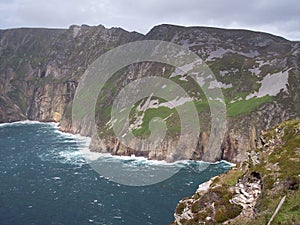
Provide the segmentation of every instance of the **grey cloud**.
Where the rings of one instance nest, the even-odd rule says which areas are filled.
[[[15,0],[11,1],[5,0],[0,0],[0,28],[28,26],[41,27],[67,27],[72,24],[88,24],[93,25],[102,24],[108,27],[115,26],[130,30],[145,33],[154,25],[165,23],[170,23],[184,25],[214,26],[232,28],[240,28],[258,30],[273,33],[294,40],[300,40],[300,1],[296,0],[282,1],[284,0],[257,0],[247,1],[233,0],[229,1],[219,0],[212,0],[208,1],[200,0],[188,0],[184,1],[180,0],[165,1],[157,0],[145,0],[141,1],[131,0],[87,0],[83,1],[79,0],[52,1],[30,0]]]

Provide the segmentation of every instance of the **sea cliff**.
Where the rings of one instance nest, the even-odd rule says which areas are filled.
[[[300,44],[270,34],[241,30],[232,30],[202,27],[184,27],[164,24],[155,27],[145,35],[134,32],[129,32],[119,28],[108,29],[100,25],[92,27],[86,25],[78,26],[74,25],[66,29],[34,29],[28,28],[5,30],[0,30],[0,122],[10,122],[27,119],[32,120],[60,122],[60,130],[67,132],[76,132],[87,136],[91,135],[91,124],[82,124],[72,125],[72,104],[75,92],[83,74],[92,62],[106,52],[120,45],[141,40],[160,40],[169,41],[188,48],[204,60],[213,72],[223,93],[227,109],[227,123],[226,134],[217,156],[208,160],[213,161],[223,159],[232,162],[241,162],[247,160],[247,152],[256,148],[261,130],[268,129],[282,121],[293,118],[299,118],[300,106],[299,90],[298,85],[300,81],[299,70]],[[207,146],[208,139],[211,134],[210,127],[210,112],[207,101],[201,92],[195,90],[193,84],[189,84],[185,74],[180,74],[173,66],[150,62],[144,62],[128,66],[120,71],[106,85],[104,98],[99,100],[95,116],[99,135],[103,141],[104,145],[93,138],[91,147],[92,151],[108,152],[119,155],[142,155],[152,159],[164,160],[171,154],[170,149],[178,142],[179,120],[171,116],[173,109],[162,107],[155,109],[144,107],[145,117],[141,118],[138,110],[133,115],[133,121],[143,121],[142,126],[134,131],[137,136],[147,135],[149,118],[156,112],[157,116],[164,115],[169,118],[167,124],[170,131],[155,153],[147,151],[147,145],[141,152],[124,146],[111,132],[109,123],[110,107],[119,90],[134,79],[154,75],[170,79],[183,87],[193,100],[197,107],[201,124],[201,130],[196,148],[191,158],[199,160],[208,151]],[[146,100],[139,103],[141,108]],[[160,100],[150,99],[161,104]]]

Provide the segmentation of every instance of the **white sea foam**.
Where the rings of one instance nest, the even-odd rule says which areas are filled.
[[[225,160],[222,160],[216,163],[222,162],[229,165],[231,167],[235,167],[236,165],[236,164],[229,162]]]
[[[138,157],[134,155],[130,156],[120,156],[112,155],[109,153],[104,153],[94,152],[90,151],[89,146],[91,141],[91,137],[85,137],[78,134],[64,133],[66,132],[59,131],[59,124],[51,122],[49,123],[34,121],[25,120],[27,121],[21,121],[10,123],[6,123],[0,124],[0,127],[20,125],[29,124],[47,124],[52,126],[55,128],[54,132],[60,135],[63,143],[77,144],[77,150],[71,147],[63,150],[54,149],[50,152],[45,152],[39,156],[45,160],[51,160],[56,159],[63,163],[67,163],[79,165],[87,164],[87,163],[98,160],[104,161],[117,162],[123,162],[124,166],[133,167],[147,166],[160,167],[178,167],[183,168],[188,166],[189,167],[197,168],[201,171],[201,168],[205,168],[211,164],[217,164],[222,163],[226,164],[231,167],[236,165],[230,163],[226,161],[220,161],[213,163],[206,162],[202,161],[182,160],[174,162],[167,162],[163,160],[151,160],[144,157]]]
[[[80,165],[88,163],[84,160],[84,156],[94,154],[88,150],[91,138],[82,136],[78,134],[65,133],[59,130],[59,123],[49,122],[43,122],[26,120],[24,121],[20,121],[9,123],[4,123],[0,124],[0,128],[3,127],[15,126],[33,124],[44,124],[52,126],[55,130],[53,132],[60,135],[56,138],[64,143],[77,144],[77,150],[71,147],[63,150],[57,149],[53,149],[49,151],[43,153],[38,156],[43,160],[57,160],[62,163],[67,163]],[[85,153],[85,155],[82,154]]]
[[[100,157],[102,157],[98,154],[100,153],[89,151],[91,150],[87,147],[85,148],[81,148],[80,150],[84,158],[88,161],[94,161],[98,159]]]
[[[225,164],[224,166],[232,167],[236,165],[223,160],[222,161],[212,162],[197,161],[189,160],[182,160],[174,162],[167,162],[163,160],[154,160],[148,159],[144,157],[137,157],[133,155],[131,156],[123,156],[111,155],[110,153],[106,153],[92,152],[89,148],[85,147],[80,149],[79,151],[73,152],[69,152],[67,151],[60,155],[63,156],[69,161],[76,161],[78,164],[78,158],[83,156],[86,161],[85,163],[91,163],[97,161],[97,160],[105,162],[117,162],[121,163],[126,167],[135,168],[139,168],[142,166],[151,166],[155,169],[158,167],[175,167],[179,168],[192,167],[193,170],[202,171],[210,165],[217,164],[221,164],[221,163]]]
[[[143,165],[164,166],[174,166],[184,168],[184,167],[193,165],[193,166],[197,167],[201,166],[202,167],[206,167],[211,164],[218,164],[222,163],[226,164],[230,167],[232,167],[236,165],[234,164],[223,160],[215,162],[208,162],[197,160],[198,161],[190,160],[181,160],[173,162],[167,162],[163,160],[156,160],[148,159],[144,157],[136,157],[135,155],[129,156],[122,156],[112,155],[109,153],[104,153],[92,152],[88,149],[84,149],[85,154],[84,155],[89,153],[90,155],[89,160],[98,160],[115,161],[121,161],[126,162],[128,166],[133,165],[138,166]]]
[[[13,126],[19,125],[34,124],[48,124],[54,126],[58,126],[58,123],[50,122],[46,123],[37,121],[25,120],[23,121],[19,121],[8,123],[0,123],[0,127]]]
[[[210,186],[212,182],[212,180],[210,180],[208,181],[203,183],[198,186],[197,192],[200,192],[208,190],[208,189]]]

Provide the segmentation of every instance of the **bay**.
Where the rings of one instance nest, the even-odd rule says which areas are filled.
[[[179,200],[194,193],[198,185],[221,173],[225,172],[230,169],[230,164],[223,161],[208,165],[206,169],[202,171],[198,169],[206,163],[190,161],[180,164],[181,170],[170,178],[159,183],[147,186],[129,186],[116,183],[101,175],[93,170],[82,155],[82,149],[87,149],[87,140],[79,136],[61,133],[55,124],[34,122],[20,122],[11,124],[0,124],[0,225],[49,224],[53,225],[66,224],[114,224],[137,225],[151,224],[158,225],[169,224],[173,219],[173,214]],[[115,160],[123,160],[125,165],[134,163],[135,159],[128,161],[120,157]]]

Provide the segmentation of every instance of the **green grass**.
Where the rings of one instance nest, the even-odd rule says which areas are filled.
[[[257,153],[260,153],[260,163],[255,165],[251,164],[251,160],[240,167],[236,167],[225,174],[223,174],[214,179],[208,191],[204,194],[198,193],[191,197],[194,201],[190,204],[191,209],[194,214],[192,220],[188,221],[192,224],[200,224],[197,222],[204,221],[207,216],[214,218],[212,224],[218,224],[231,219],[235,219],[229,224],[241,224],[256,225],[267,224],[276,209],[278,204],[284,195],[287,198],[271,224],[284,224],[286,225],[299,224],[300,220],[300,188],[299,190],[300,179],[299,175],[300,169],[299,157],[300,143],[300,120],[290,120],[282,123],[267,132],[263,132],[263,137],[266,141],[273,140],[276,146],[266,147],[257,150]],[[252,218],[245,217],[235,218],[240,214],[242,210],[240,206],[232,204],[228,201],[235,195],[233,188],[240,178],[251,180],[251,172],[259,172],[262,178],[262,192],[259,196],[256,203],[255,208],[256,215]],[[208,212],[209,206],[214,202],[215,213]],[[275,163],[279,169],[268,169]]]
[[[134,130],[133,133],[136,136],[144,137],[148,137],[150,135],[149,124],[152,119],[156,117],[159,117],[163,119],[169,117],[166,121],[167,127],[168,125],[168,133],[173,133],[171,134],[180,133],[180,126],[177,125],[178,121],[180,121],[178,115],[175,108],[171,109],[167,107],[160,107],[156,109],[151,108],[146,110],[144,115],[143,122],[140,129]],[[174,114],[171,116],[169,115]]]
[[[282,140],[286,143],[281,147],[277,147],[270,155],[268,161],[274,164],[277,162],[282,172],[283,171],[285,172],[281,174],[280,178],[294,177],[298,176],[300,172],[299,153],[295,150],[300,148],[300,134],[294,131],[300,128],[298,120],[288,120],[290,121],[285,121],[282,125],[277,127],[284,133]],[[274,129],[269,133],[273,134],[267,138],[273,138],[276,134],[275,129]]]
[[[143,122],[140,128],[133,131],[134,136],[147,137],[150,135],[150,131],[148,127],[151,120],[155,117],[159,117],[162,119],[168,118],[165,120],[167,128],[167,135],[174,136],[179,135],[181,131],[181,122],[182,120],[179,115],[177,110],[181,111],[185,118],[184,118],[187,124],[187,126],[191,127],[195,125],[195,120],[191,113],[194,105],[195,107],[199,118],[201,113],[209,110],[209,106],[207,102],[193,101],[195,102],[188,102],[175,108],[169,108],[164,106],[157,108],[151,108],[146,110],[144,115]],[[202,127],[201,120],[199,126]],[[137,114],[139,115],[142,113],[140,112]]]
[[[227,115],[230,117],[234,117],[238,116],[242,114],[250,114],[250,113],[258,108],[263,104],[268,102],[272,102],[273,98],[270,96],[263,96],[265,97],[257,98],[252,98],[248,100],[241,100],[233,103],[229,103],[227,106]]]
[[[296,224],[296,222],[300,223],[300,190],[299,190],[294,194],[290,193],[279,212],[275,218],[273,222],[273,224]]]
[[[224,184],[230,186],[234,186],[238,181],[241,176],[242,178],[242,176],[245,172],[243,170],[237,169],[233,169],[229,171],[226,175],[227,176],[224,176],[221,182],[221,184]]]
[[[274,128],[266,133],[263,137],[267,140],[277,140],[277,144],[270,154],[264,150],[262,151],[261,155],[263,163],[262,162],[250,169],[260,172],[263,176],[263,193],[257,203],[256,208],[260,214],[256,219],[248,224],[262,224],[268,222],[275,210],[281,198],[285,195],[287,196],[286,200],[272,223],[273,224],[296,224],[300,222],[300,191],[299,187],[300,179],[298,175],[300,171],[299,154],[296,150],[300,148],[300,136],[299,132],[300,128],[300,124],[299,120],[290,120],[282,123],[278,126],[276,128],[280,129],[280,133],[276,132]],[[273,165],[278,164],[279,171],[267,170],[267,165]],[[298,180],[298,190],[297,185],[293,186],[288,182],[293,180],[296,185]],[[278,142],[278,135],[281,135],[281,142]],[[274,185],[277,180],[279,184]]]

